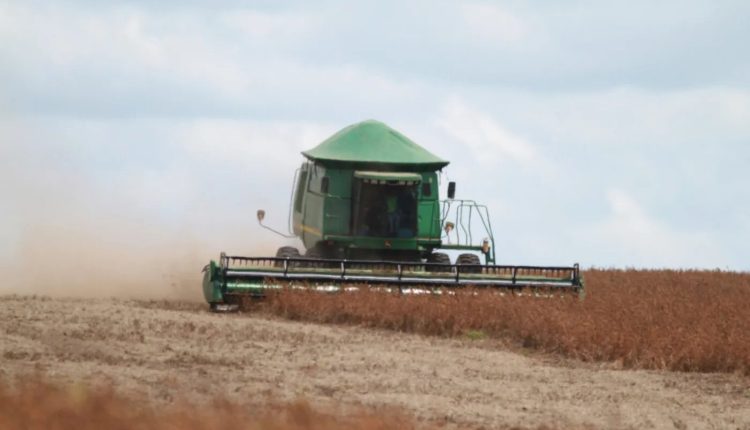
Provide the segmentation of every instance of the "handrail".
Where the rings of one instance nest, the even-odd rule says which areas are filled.
[[[491,244],[490,254],[490,260],[494,262],[495,256],[494,252],[495,244],[494,235],[489,214],[489,209],[485,204],[480,204],[473,200],[460,200],[451,199],[442,201],[441,226],[443,226],[450,216],[455,216],[455,232],[457,245],[472,246],[481,246],[473,243],[474,232],[473,228],[474,212],[478,218],[486,236],[489,240]],[[447,233],[443,236],[450,242],[450,234]]]
[[[417,262],[405,261],[385,260],[381,261],[350,259],[327,259],[304,257],[249,257],[223,254],[220,258],[224,264],[219,266],[225,268],[229,263],[238,261],[251,262],[282,262],[286,261],[304,263],[346,263],[347,265],[371,265],[375,266],[379,265],[394,266],[402,265],[406,267],[420,267],[424,266],[447,267],[454,267],[459,265],[449,265],[442,263]],[[578,265],[566,266],[547,266],[525,265],[480,265],[481,269],[510,269],[515,268],[527,270],[545,270],[554,271],[571,270],[569,271],[579,270]]]
[[[296,168],[293,179],[288,208],[288,223],[287,227],[289,235],[294,235],[293,222],[294,200],[295,194],[298,178],[301,168]]]

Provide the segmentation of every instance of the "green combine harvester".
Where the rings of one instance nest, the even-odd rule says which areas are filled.
[[[462,287],[493,288],[502,291],[561,291],[582,295],[583,284],[578,265],[566,267],[496,265],[495,243],[487,207],[470,200],[455,200],[455,182],[448,183],[447,200],[439,200],[438,173],[449,164],[381,122],[369,120],[345,128],[312,149],[302,153],[306,159],[295,174],[289,219],[290,234],[285,234],[263,224],[266,212],[260,209],[256,215],[261,226],[287,238],[299,238],[305,247],[304,256],[296,247],[280,247],[274,257],[246,257],[221,254],[219,261],[212,261],[204,268],[203,289],[205,297],[213,310],[233,310],[247,297],[264,297],[269,290],[287,287],[339,291],[374,288],[405,293],[440,293]],[[445,249],[460,253],[453,264]],[[479,236],[472,233],[478,229],[483,230]]]

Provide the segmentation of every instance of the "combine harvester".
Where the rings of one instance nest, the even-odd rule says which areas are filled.
[[[235,310],[245,297],[263,297],[270,290],[288,286],[326,291],[356,290],[364,287],[406,293],[442,292],[468,286],[514,292],[527,290],[548,295],[557,292],[582,295],[584,287],[578,264],[566,267],[496,265],[495,243],[487,207],[470,200],[455,200],[455,182],[448,183],[447,200],[440,201],[438,194],[438,173],[449,164],[383,123],[371,120],[348,126],[312,149],[302,153],[306,159],[296,172],[289,216],[290,234],[286,235],[263,224],[266,211],[258,210],[257,217],[261,226],[287,238],[300,238],[306,250],[303,257],[297,248],[286,246],[279,248],[275,257],[246,257],[221,254],[219,261],[211,261],[204,269],[203,289],[205,297],[213,310]],[[453,265],[449,255],[441,250],[461,252]],[[477,242],[472,231],[478,227],[483,230]]]

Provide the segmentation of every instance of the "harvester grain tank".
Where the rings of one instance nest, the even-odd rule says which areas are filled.
[[[232,308],[245,296],[261,297],[270,289],[291,285],[336,292],[348,288],[396,288],[400,291],[437,291],[466,286],[519,290],[525,288],[582,292],[583,284],[577,265],[556,267],[496,265],[495,244],[488,208],[471,200],[455,199],[455,182],[448,183],[448,198],[441,201],[438,194],[439,173],[449,163],[426,150],[399,132],[378,121],[369,120],[346,127],[317,146],[301,154],[306,158],[294,175],[294,189],[290,204],[290,231],[288,235],[263,224],[266,211],[258,210],[257,217],[262,226],[283,236],[300,238],[305,253],[294,247],[282,246],[273,257],[250,257],[221,255],[219,261],[211,261],[204,269],[203,291],[206,299],[214,309]],[[459,253],[454,265],[444,249]]]

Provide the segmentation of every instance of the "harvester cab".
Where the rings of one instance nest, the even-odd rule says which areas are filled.
[[[218,262],[213,261],[205,268],[203,287],[206,300],[216,309],[232,306],[241,296],[263,297],[268,290],[292,283],[327,290],[339,290],[345,285],[416,291],[466,286],[493,287],[516,290],[528,287],[581,292],[583,285],[577,265],[566,267],[496,266],[494,239],[488,208],[474,201],[455,199],[455,182],[448,183],[448,198],[441,201],[439,195],[439,174],[448,163],[381,122],[369,120],[345,128],[302,155],[306,158],[295,174],[290,202],[289,235],[263,224],[266,212],[260,209],[256,215],[261,226],[283,236],[299,238],[304,248],[304,254],[297,248],[286,246],[279,248],[275,257],[247,257],[222,255]],[[458,254],[454,264],[445,249]]]

